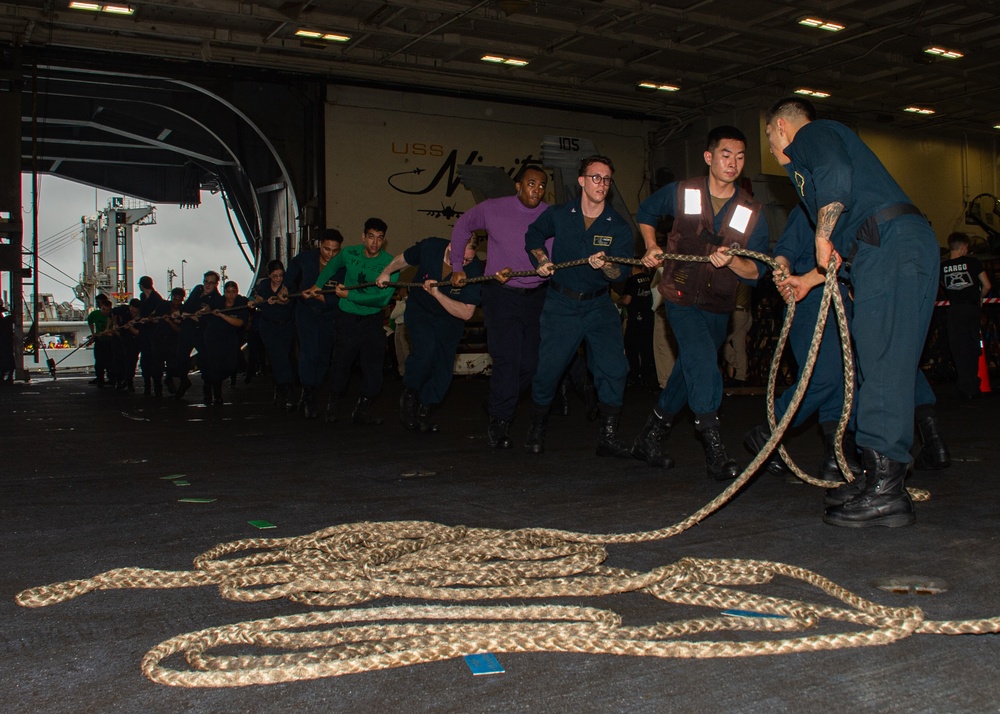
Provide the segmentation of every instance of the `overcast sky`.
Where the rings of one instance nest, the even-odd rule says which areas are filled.
[[[165,296],[168,290],[168,268],[176,270],[175,287],[181,285],[182,259],[188,261],[184,266],[185,285],[188,289],[201,282],[201,275],[208,269],[219,271],[224,264],[229,279],[237,281],[243,295],[250,286],[251,271],[237,245],[226,216],[226,208],[221,195],[202,192],[200,208],[183,210],[175,204],[155,206],[156,225],[140,226],[134,229],[134,268],[135,282],[142,275],[150,275],[158,292]],[[74,300],[73,288],[82,274],[83,250],[81,217],[94,215],[106,207],[114,194],[52,176],[41,175],[38,195],[40,256],[39,269],[40,293],[52,293],[57,302]],[[22,175],[22,202],[25,248],[30,250],[33,244],[32,229],[32,199],[30,175]]]

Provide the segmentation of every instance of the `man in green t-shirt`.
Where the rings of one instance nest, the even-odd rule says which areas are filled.
[[[115,381],[112,375],[114,338],[109,330],[112,308],[112,304],[109,298],[102,294],[96,297],[97,308],[90,312],[87,317],[87,323],[90,328],[93,347],[95,378],[89,383],[102,387],[107,383]]]
[[[337,339],[331,366],[331,394],[327,411],[327,421],[336,421],[336,401],[347,391],[352,363],[360,357],[362,377],[361,395],[352,415],[352,422],[356,424],[382,424],[382,419],[369,414],[371,403],[382,388],[385,341],[383,326],[383,309],[390,301],[394,292],[393,287],[381,288],[374,286],[349,290],[342,290],[344,285],[351,286],[373,282],[394,257],[383,249],[386,241],[387,224],[379,218],[370,218],[365,222],[361,245],[346,246],[326,264],[313,287],[303,291],[303,297],[323,299],[319,292],[331,277],[340,269],[345,269],[344,283],[338,286],[339,310],[337,321]],[[391,280],[395,283],[399,273],[393,273]]]

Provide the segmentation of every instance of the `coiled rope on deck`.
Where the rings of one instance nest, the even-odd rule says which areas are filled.
[[[247,539],[221,544],[197,557],[192,572],[120,567],[93,577],[23,590],[15,599],[23,607],[44,607],[96,590],[127,588],[167,588],[217,585],[223,598],[246,603],[283,598],[302,605],[340,608],[214,627],[174,637],[151,649],[142,660],[142,670],[152,681],[173,686],[222,687],[297,681],[437,661],[480,652],[560,652],[694,658],[751,656],[889,644],[913,634],[979,634],[1000,632],[1000,617],[955,621],[928,621],[920,608],[892,608],[873,603],[806,569],[766,561],[688,558],[645,572],[607,566],[607,545],[654,541],[677,535],[718,509],[749,480],[777,444],[802,398],[819,347],[812,349],[786,415],[774,424],[773,394],[769,394],[768,415],[774,431],[766,446],[727,489],[689,517],[662,529],[632,533],[590,534],[543,528],[500,530],[411,521],[344,524],[299,537]],[[560,605],[444,605],[353,607],[387,597],[454,602],[600,596],[641,591],[670,604],[751,610],[760,617],[721,616],[626,627],[617,613],[596,608]],[[770,583],[777,574],[812,586],[844,604],[835,606],[747,592],[740,587]],[[789,633],[815,629],[828,622],[841,623],[850,630],[771,639],[709,641],[692,638],[719,632]],[[790,303],[769,378],[771,392],[794,307]],[[840,297],[830,270],[825,285],[824,305]],[[843,341],[849,340],[841,304],[837,314]],[[768,256],[740,250],[741,254],[773,264]],[[250,654],[229,654],[235,648],[251,649]],[[169,663],[182,655],[186,668]],[[822,319],[813,341],[822,335]]]

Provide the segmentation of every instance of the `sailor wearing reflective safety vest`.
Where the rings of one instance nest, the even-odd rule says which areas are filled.
[[[735,461],[729,457],[721,440],[718,412],[722,396],[722,377],[718,365],[718,352],[726,337],[729,316],[735,307],[736,288],[740,281],[753,286],[766,269],[760,262],[725,254],[726,248],[737,247],[766,253],[770,237],[761,204],[736,185],[745,161],[746,138],[738,128],[723,125],[709,131],[704,159],[709,168],[708,176],[668,184],[641,203],[637,217],[647,250],[641,262],[652,269],[662,263],[656,256],[664,251],[657,245],[655,225],[664,215],[675,218],[667,242],[667,253],[707,256],[710,262],[665,262],[658,289],[665,299],[666,314],[677,341],[679,355],[657,404],[632,448],[632,455],[662,469],[674,465],[661,446],[679,412],[688,404],[694,413],[696,430],[705,448],[707,473],[717,479],[734,478],[740,470]]]
[[[605,156],[591,156],[582,160],[578,180],[582,192],[579,198],[557,206],[551,206],[527,228],[525,246],[540,277],[551,276],[540,320],[541,334],[538,367],[532,381],[531,425],[524,448],[527,453],[542,453],[549,410],[559,382],[582,341],[586,341],[588,365],[593,373],[599,401],[601,426],[596,455],[631,458],[628,445],[617,440],[617,431],[628,368],[619,312],[609,296],[609,284],[623,279],[628,270],[623,265],[605,260],[603,256],[629,258],[634,256],[634,235],[629,223],[605,201],[612,185],[613,163]],[[554,270],[553,264],[573,261],[587,258],[587,264]],[[551,258],[546,252],[545,243],[553,237]]]

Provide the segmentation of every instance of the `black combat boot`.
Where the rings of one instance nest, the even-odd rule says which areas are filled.
[[[662,440],[669,435],[672,426],[670,422],[658,414],[655,408],[647,419],[642,431],[636,438],[631,447],[631,455],[635,458],[645,461],[651,466],[667,469],[674,465],[673,459],[662,450]]]
[[[617,437],[617,433],[620,417],[620,408],[605,404],[600,404],[599,408],[600,418],[600,427],[596,451],[597,456],[602,457],[632,458],[630,445],[622,441]]]
[[[827,524],[845,527],[865,527],[874,526],[897,527],[911,525],[916,519],[914,508],[903,483],[908,471],[908,463],[894,461],[872,449],[864,448],[862,454],[866,485],[859,495],[838,505],[827,508],[823,520]]]
[[[739,474],[740,470],[735,460],[729,457],[721,439],[718,417],[714,413],[695,417],[695,427],[705,451],[707,475],[717,480],[726,480],[736,478]]]
[[[824,439],[824,458],[817,473],[817,478],[830,481],[838,481],[843,479],[835,454],[837,422],[828,422],[820,425],[823,431]],[[863,470],[857,460],[856,447],[852,432],[846,430],[842,444],[845,460],[851,472],[857,478]]]
[[[916,457],[914,467],[919,470],[936,470],[950,466],[950,453],[939,432],[936,417],[931,413],[925,413],[917,417],[916,424],[921,442],[921,447]]]
[[[744,446],[754,455],[758,454],[764,447],[766,443],[771,437],[771,432],[766,425],[762,424],[756,426],[744,435]],[[777,452],[777,446],[762,467],[764,473],[775,476],[785,476],[791,473]]]
[[[490,447],[504,449],[511,448],[512,444],[509,433],[511,422],[497,417],[490,417],[487,435]]]
[[[408,430],[416,430],[420,425],[418,421],[417,411],[418,405],[418,395],[416,390],[405,386],[400,397],[400,420],[403,426]]]
[[[369,413],[372,402],[370,398],[361,396],[358,401],[352,414],[352,423],[356,425],[381,425],[384,421],[379,417],[374,416]]]
[[[419,428],[422,433],[435,433],[439,431],[439,425],[430,421],[430,417],[431,407],[421,404],[417,410],[416,414],[416,418]]]
[[[163,397],[163,381],[161,377],[155,377],[153,380],[153,393],[154,397]]]
[[[325,413],[324,420],[327,423],[336,423],[339,419],[337,399],[336,395],[331,394],[328,400]]]
[[[311,386],[303,386],[303,390],[300,402],[300,406],[306,419],[314,419],[318,418],[318,413],[316,403],[316,388]]]
[[[222,385],[221,381],[217,381],[212,385],[213,397],[213,405],[218,406],[222,406],[224,403],[222,395]]]
[[[203,403],[207,406],[211,406],[213,397],[212,392],[212,385],[206,381],[203,385]]]
[[[177,388],[174,381],[172,375],[167,375],[164,380],[164,385],[166,386],[167,392],[171,394],[175,394]]]
[[[540,454],[544,452],[544,444],[546,429],[549,413],[549,405],[541,405],[533,403],[531,409],[531,421],[527,437],[524,446],[524,452],[529,453]]]

